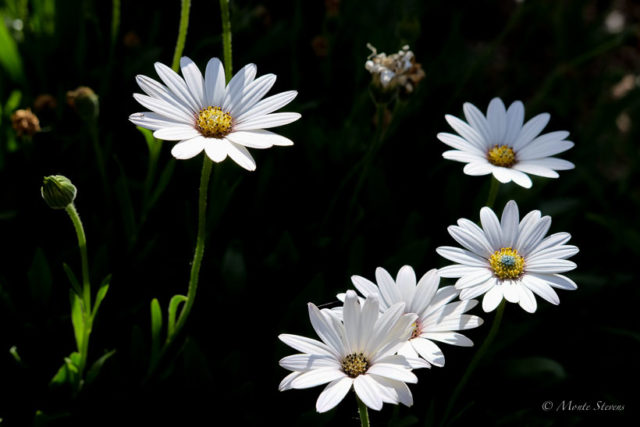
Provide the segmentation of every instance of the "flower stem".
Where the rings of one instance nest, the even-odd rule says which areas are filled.
[[[232,54],[231,31],[229,8],[229,0],[220,0],[220,4],[222,23],[223,62],[224,62],[225,78],[227,83],[230,81],[232,73]]]
[[[493,208],[499,189],[500,185],[500,183],[496,178],[492,176],[491,179],[491,183],[488,197],[485,206],[490,207],[488,208]]]
[[[359,415],[361,423],[361,427],[369,427],[370,425],[367,406],[366,406],[356,394],[356,400],[357,402]]]
[[[177,72],[180,64],[180,60],[182,53],[184,49],[189,21],[190,0],[182,0],[181,13],[178,36],[175,49],[172,63],[172,67],[173,71]]]
[[[204,253],[206,233],[206,214],[208,189],[213,163],[206,154],[203,158],[203,163],[200,182],[198,220],[198,227],[195,251],[191,269],[190,278],[186,302],[181,311],[179,317],[172,335],[168,335],[166,346],[170,343],[174,336],[178,334],[186,321],[193,305],[195,298],[198,285],[200,269]]]
[[[83,311],[84,335],[81,346],[78,349],[80,357],[79,375],[81,379],[87,361],[88,353],[89,337],[92,329],[91,308],[91,292],[89,274],[89,269],[86,237],[82,223],[74,204],[70,203],[65,209],[69,216],[74,226],[77,236],[81,258],[82,278],[82,293],[81,297],[83,305]]]
[[[449,401],[440,425],[445,426],[449,416],[458,398],[472,374],[494,340],[497,334],[503,317],[506,302],[504,299],[498,307],[489,332],[483,343],[474,356],[467,368],[463,376],[457,385]]]

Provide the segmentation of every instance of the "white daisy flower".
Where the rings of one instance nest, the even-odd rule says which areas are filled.
[[[376,269],[376,277],[377,285],[363,277],[355,275],[351,278],[353,285],[366,299],[373,295],[379,295],[381,312],[399,302],[405,303],[405,313],[414,313],[418,316],[413,326],[413,331],[407,342],[398,349],[398,353],[405,356],[414,369],[434,365],[440,367],[444,366],[445,360],[442,350],[433,341],[468,347],[473,346],[473,342],[465,336],[454,331],[470,329],[480,326],[484,321],[477,316],[465,314],[479,303],[475,300],[460,301],[449,303],[460,294],[453,285],[438,289],[440,280],[437,269],[430,270],[416,284],[416,274],[411,266],[403,266],[399,271],[395,281],[387,271],[380,267]],[[337,299],[344,300],[346,294],[338,294]]]
[[[549,113],[539,114],[523,124],[524,118],[524,107],[521,101],[515,101],[506,110],[501,98],[495,98],[490,101],[486,116],[472,104],[464,103],[463,108],[467,122],[451,115],[444,116],[448,123],[459,135],[440,132],[437,136],[441,141],[455,149],[443,153],[444,158],[451,160],[467,163],[463,170],[465,174],[475,176],[491,174],[502,183],[514,182],[522,187],[529,188],[533,185],[528,174],[552,178],[556,178],[560,175],[555,171],[573,169],[575,164],[562,159],[550,157],[563,152],[573,147],[574,143],[565,139],[570,133],[566,131],[557,131],[539,135],[550,119]]]
[[[245,65],[226,85],[223,65],[218,58],[209,59],[204,77],[193,61],[183,56],[180,62],[183,78],[164,64],[155,63],[155,68],[164,85],[144,75],[138,75],[135,80],[146,95],[134,93],[135,100],[152,111],[132,114],[128,119],[137,125],[154,131],[154,137],[164,140],[179,141],[171,150],[172,155],[179,159],[189,159],[204,151],[212,161],[221,162],[228,156],[246,170],[255,170],[256,164],[246,147],[262,149],[277,145],[293,145],[291,140],[264,129],[291,123],[302,116],[298,113],[286,112],[272,113],[293,100],[297,96],[297,91],[288,91],[262,99],[274,84],[276,77],[273,73],[254,79],[258,68],[253,64]]]
[[[504,298],[509,302],[518,303],[525,311],[532,313],[536,311],[537,305],[534,293],[555,305],[559,304],[559,298],[553,288],[574,290],[578,287],[572,280],[560,274],[576,269],[576,264],[566,259],[579,252],[576,246],[564,244],[572,237],[569,233],[555,233],[545,238],[551,224],[551,217],[547,216],[541,217],[540,211],[536,210],[529,213],[520,221],[516,201],[509,201],[505,206],[500,222],[491,208],[483,207],[480,212],[482,228],[468,219],[458,219],[458,226],[450,226],[448,230],[450,234],[463,248],[443,246],[436,249],[441,256],[458,263],[439,269],[440,276],[450,278],[458,278],[455,287],[461,290],[460,299],[465,300],[477,297],[483,294],[482,308],[487,312],[494,310]]]
[[[392,306],[380,316],[378,298],[374,296],[369,298],[361,305],[355,291],[348,291],[343,306],[344,320],[342,321],[329,309],[319,310],[314,304],[309,303],[309,316],[313,327],[321,341],[296,335],[282,334],[278,338],[286,344],[303,353],[288,356],[280,360],[280,366],[293,372],[282,380],[279,386],[280,391],[291,389],[304,389],[328,383],[317,399],[316,408],[318,412],[326,412],[339,404],[352,387],[362,402],[371,409],[380,410],[384,403],[413,405],[412,395],[406,383],[417,383],[417,378],[411,371],[411,367],[404,356],[395,354],[396,350],[406,341],[411,334],[416,316],[403,314],[404,304],[400,303]]]

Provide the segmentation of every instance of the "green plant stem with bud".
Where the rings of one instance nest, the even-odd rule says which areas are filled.
[[[362,427],[370,427],[369,417],[368,413],[368,409],[367,407],[356,394],[356,398],[361,426]]]
[[[456,402],[471,376],[493,342],[498,332],[503,316],[506,304],[506,300],[503,300],[499,305],[496,311],[489,333],[481,346],[475,354],[468,366],[464,374],[454,390],[448,403],[440,424],[441,427],[446,425],[450,414]]]
[[[78,350],[80,354],[79,377],[82,379],[84,369],[86,366],[88,356],[89,340],[92,328],[91,290],[89,274],[89,269],[87,248],[86,237],[82,223],[74,204],[70,203],[65,209],[73,224],[77,237],[81,258],[82,280],[82,295],[79,295],[82,301],[82,317],[84,325],[83,332],[83,338],[79,346]]]

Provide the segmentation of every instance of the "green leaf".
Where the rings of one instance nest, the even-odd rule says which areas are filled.
[[[50,299],[52,287],[52,278],[50,269],[46,258],[42,249],[37,248],[35,252],[34,258],[27,274],[30,289],[32,297],[37,301],[44,303]]]
[[[94,319],[97,313],[99,307],[102,301],[106,295],[108,291],[112,275],[110,273],[102,282],[98,291],[96,295],[95,301],[93,309],[91,316],[92,320]]]
[[[50,382],[50,386],[60,386],[66,384],[72,385],[76,383],[79,379],[78,371],[78,367],[80,356],[79,352],[73,352],[69,357],[65,357],[63,365],[59,369]]]
[[[153,132],[150,130],[136,125],[137,130],[143,135],[147,144],[150,154],[160,151],[162,144],[157,140],[153,136]]]
[[[18,353],[17,348],[14,344],[9,350],[9,352],[13,357],[19,365],[22,365],[23,363],[21,358]]]
[[[88,371],[86,377],[86,383],[88,384],[93,382],[97,377],[104,364],[109,358],[115,354],[116,350],[111,350],[102,356],[94,362]]]
[[[72,289],[77,293],[75,294],[81,295],[82,293],[80,284],[77,278],[69,266],[65,263],[63,263],[63,268],[68,277],[70,282],[71,282]]]
[[[22,99],[22,93],[18,90],[13,90],[10,94],[5,104],[4,110],[7,115],[12,114],[19,106]]]
[[[170,338],[173,335],[175,326],[177,310],[180,304],[187,301],[187,297],[183,295],[175,295],[171,298],[168,310],[168,330],[167,334]]]
[[[18,82],[23,82],[24,77],[22,61],[15,41],[11,36],[3,20],[0,24],[0,64],[13,81]]]
[[[82,347],[85,326],[83,312],[83,304],[81,298],[74,292],[70,289],[71,314],[72,322],[78,350]]]
[[[152,360],[154,360],[159,351],[160,345],[161,340],[160,335],[162,327],[162,315],[160,305],[158,299],[154,298],[151,302],[151,336],[152,340],[151,347],[151,356]]]

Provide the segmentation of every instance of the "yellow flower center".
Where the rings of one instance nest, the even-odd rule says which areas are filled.
[[[422,331],[422,325],[419,319],[412,325],[414,328],[411,335],[409,339],[413,339],[418,337],[421,335]]]
[[[196,127],[204,137],[221,138],[229,134],[232,128],[232,118],[230,114],[225,112],[219,107],[208,106],[208,107],[201,109],[196,120]]]
[[[495,145],[488,151],[487,156],[487,160],[492,164],[497,166],[508,167],[512,167],[516,162],[515,154],[514,150],[510,147],[506,145],[500,145],[502,146]]]
[[[508,247],[506,248],[502,248],[494,252],[489,259],[490,265],[496,277],[503,280],[508,279],[516,279],[521,276],[524,270],[524,258],[518,254],[517,250]]]
[[[369,362],[362,353],[353,353],[346,356],[342,361],[342,369],[349,377],[354,378],[365,373],[369,367]]]

